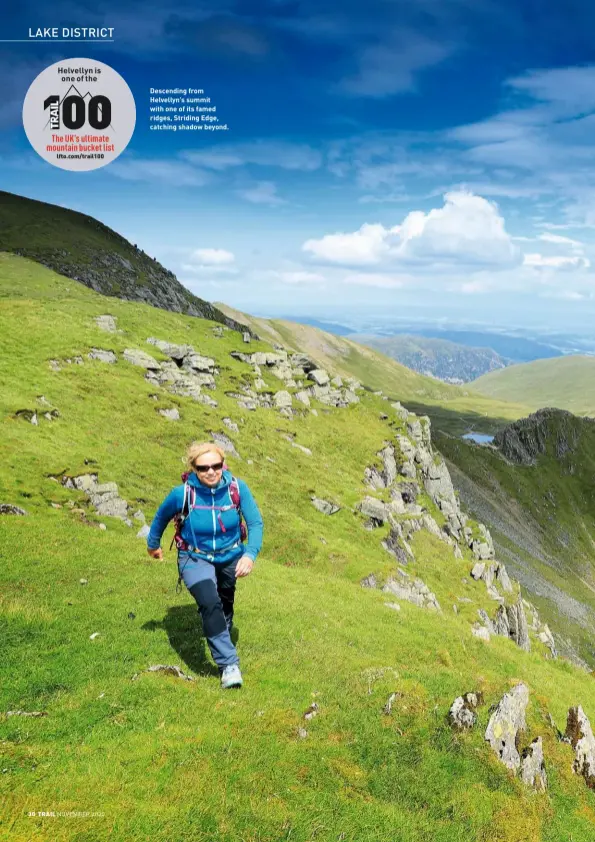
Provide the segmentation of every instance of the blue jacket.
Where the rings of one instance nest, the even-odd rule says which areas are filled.
[[[261,514],[249,488],[243,480],[239,479],[240,505],[248,530],[247,543],[234,546],[240,539],[240,518],[235,507],[222,512],[213,507],[233,505],[229,487],[233,474],[228,470],[224,470],[219,484],[211,489],[202,483],[194,472],[190,473],[186,482],[196,489],[195,506],[208,506],[209,509],[193,509],[185,519],[181,533],[182,538],[190,545],[194,545],[209,555],[197,556],[219,564],[246,555],[255,560],[261,548],[263,532],[263,523]],[[182,510],[185,485],[181,484],[173,489],[160,506],[152,522],[147,541],[148,549],[158,549],[165,527],[173,517]],[[220,518],[226,528],[224,533],[221,528]]]

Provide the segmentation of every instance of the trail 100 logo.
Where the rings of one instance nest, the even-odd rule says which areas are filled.
[[[38,75],[27,92],[23,107],[23,122],[25,131],[32,146],[45,160],[63,169],[79,171],[97,169],[116,159],[126,147],[134,131],[136,112],[133,95],[124,79],[112,68],[100,62],[80,58],[57,62]]]

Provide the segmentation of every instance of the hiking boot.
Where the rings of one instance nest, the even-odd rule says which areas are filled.
[[[224,668],[221,675],[221,687],[225,689],[233,687],[238,687],[242,686],[243,682],[242,676],[238,664],[232,664],[234,665],[229,665]]]

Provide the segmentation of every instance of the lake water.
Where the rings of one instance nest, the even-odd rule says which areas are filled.
[[[480,444],[492,443],[494,436],[492,435],[471,432],[463,435],[462,438],[473,441]]]

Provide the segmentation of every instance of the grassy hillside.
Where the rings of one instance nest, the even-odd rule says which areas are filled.
[[[436,434],[437,445],[448,461],[454,483],[467,509],[489,526],[496,545],[498,558],[502,558],[547,619],[589,661],[595,656],[594,634],[595,552],[595,423],[558,410],[545,410],[514,425],[494,439],[509,456],[505,458],[499,450]],[[523,443],[522,453],[533,457],[519,463],[507,440],[517,427]]]
[[[579,415],[595,415],[595,357],[582,355],[572,355],[564,357],[511,366],[505,369],[484,375],[468,385],[469,389],[481,395],[504,401],[521,401],[533,411],[542,407],[551,406],[567,410]]]
[[[382,390],[385,395],[407,402],[408,407],[420,414],[428,414],[436,428],[455,434],[463,433],[468,429],[493,433],[511,421],[526,415],[531,410],[520,400],[515,403],[486,398],[464,387],[450,385],[412,371],[379,351],[311,326],[283,320],[253,317],[217,301],[216,306],[231,317],[250,325],[253,331],[268,341],[308,353],[324,367],[330,367],[341,375],[357,377],[372,390]]]
[[[229,320],[215,307],[194,295],[181,284],[172,272],[166,269],[153,258],[102,223],[90,216],[55,205],[0,191],[0,249],[32,259],[103,294],[130,300],[148,302],[154,306],[222,322],[235,329],[246,329],[241,325]]]
[[[479,609],[494,610],[483,583],[470,579],[471,552],[457,561],[450,547],[425,530],[414,533],[408,573],[423,578],[440,602],[441,613],[402,602],[399,612],[388,606],[385,592],[359,586],[370,572],[382,579],[395,572],[395,561],[380,545],[385,528],[367,530],[354,508],[368,491],[362,482],[366,466],[378,464],[377,453],[403,426],[397,413],[377,395],[361,392],[361,402],[337,410],[312,401],[317,412],[286,419],[274,410],[241,411],[229,393],[251,379],[249,366],[229,354],[247,348],[232,330],[217,338],[210,322],[102,296],[23,259],[0,254],[0,359],[1,373],[0,501],[26,508],[27,516],[1,516],[0,794],[2,836],[19,842],[112,841],[277,842],[398,840],[402,842],[547,842],[592,840],[595,794],[571,771],[572,747],[558,740],[547,715],[563,730],[569,705],[580,703],[595,718],[595,688],[592,677],[563,660],[547,660],[538,644],[527,654],[508,639],[479,640],[469,631]],[[236,613],[245,686],[238,692],[222,691],[206,651],[195,606],[187,592],[176,594],[173,553],[162,563],[148,558],[144,544],[121,520],[96,516],[82,493],[66,489],[55,477],[96,471],[100,482],[116,481],[120,495],[150,518],[183,469],[181,457],[189,440],[227,431],[221,419],[231,417],[240,429],[233,437],[241,458],[228,461],[253,490],[265,518],[265,542],[253,574],[239,582]],[[521,679],[531,691],[521,748],[541,734],[550,784],[547,793],[534,794],[502,765],[483,738],[490,706]],[[164,360],[148,336],[191,345],[217,362],[216,408],[176,396],[147,382],[142,369],[123,360],[123,350],[136,347]],[[445,722],[453,698],[473,688],[486,697],[476,729],[458,734]],[[142,672],[151,664],[179,664],[195,681]],[[18,411],[42,407],[41,397],[60,415],[32,424]],[[312,507],[310,493],[336,501],[342,509],[329,518]],[[110,313],[122,333],[101,332],[94,317]],[[118,354],[112,366],[87,357],[94,346]],[[181,422],[167,421],[157,409],[178,407]],[[6,716],[14,710],[45,712],[41,717]],[[282,434],[311,449],[313,456],[291,446]],[[303,714],[315,700],[318,714],[307,722]],[[79,816],[43,816],[45,812],[79,811]],[[249,350],[271,350],[262,341]],[[391,713],[382,711],[394,692]]]
[[[390,336],[380,336],[365,334],[350,334],[348,338],[355,342],[375,349],[421,374],[432,376],[449,383],[460,384],[473,380],[490,371],[503,368],[510,363],[488,347],[470,347],[446,340],[405,334]]]

